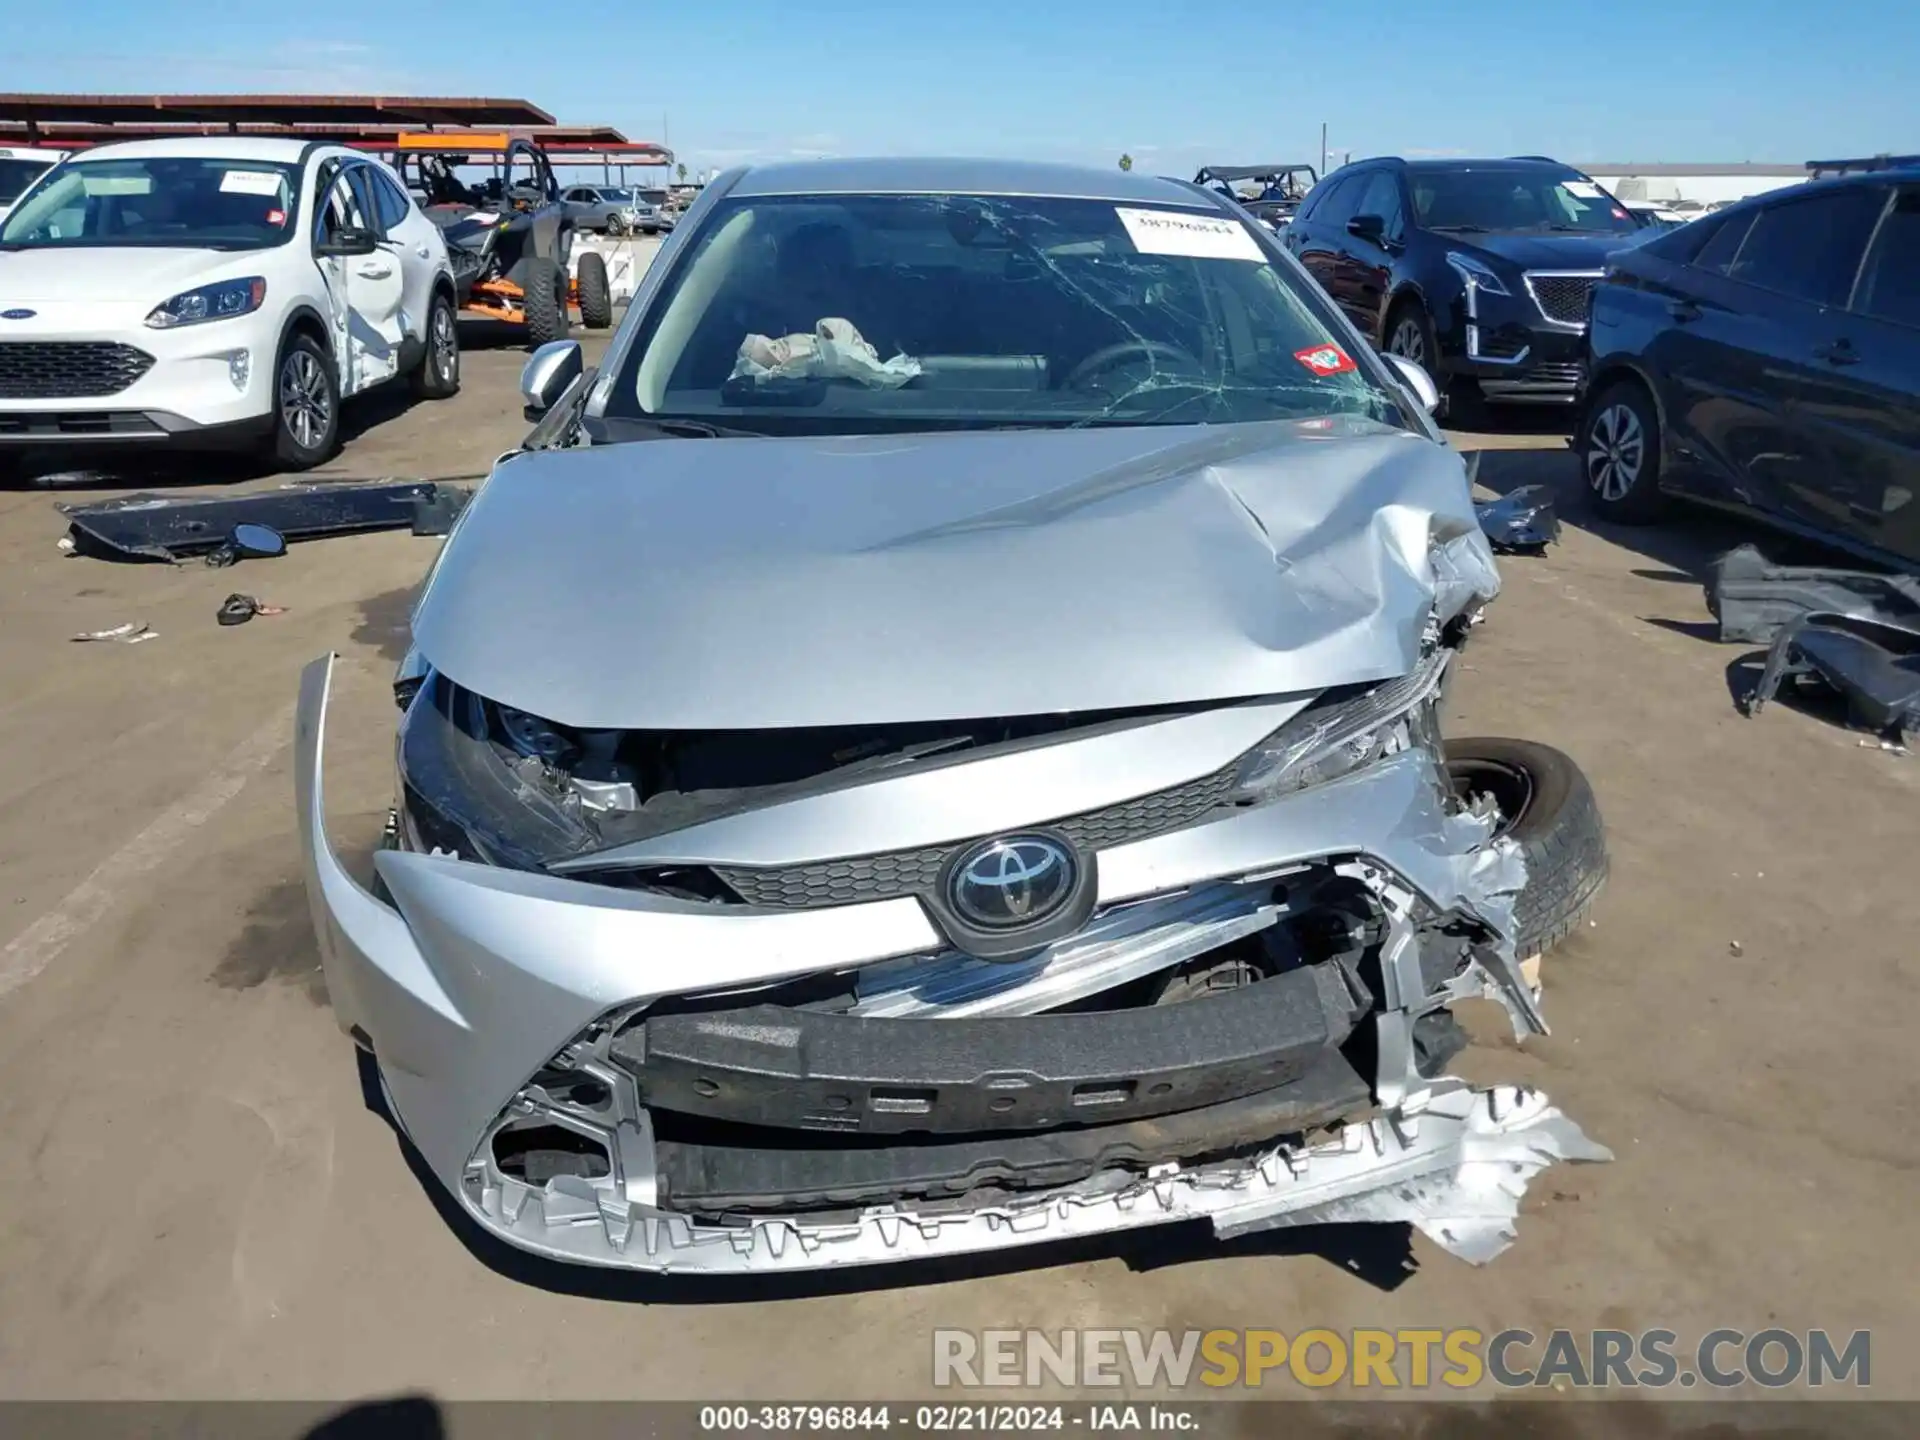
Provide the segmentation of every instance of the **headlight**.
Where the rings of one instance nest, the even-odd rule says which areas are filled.
[[[503,732],[510,745],[523,757],[536,757],[550,764],[564,766],[579,754],[579,746],[574,736],[565,728],[536,716],[497,704],[495,708]]]
[[[1228,799],[1230,803],[1256,803],[1349,774],[1380,758],[1430,739],[1421,724],[1399,725],[1436,695],[1452,650],[1440,648],[1406,676],[1383,683],[1354,696],[1314,703],[1244,756]]]
[[[146,316],[145,325],[154,328],[169,328],[240,316],[259,309],[266,293],[266,280],[261,277],[249,277],[215,283],[180,293],[164,301]]]
[[[1483,262],[1472,256],[1457,252],[1448,252],[1446,262],[1462,277],[1464,283],[1485,293],[1506,296],[1512,293],[1500,276]]]

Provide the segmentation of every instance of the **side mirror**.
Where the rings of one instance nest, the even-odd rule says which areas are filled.
[[[379,236],[371,230],[349,227],[345,227],[335,232],[331,237],[316,244],[313,250],[317,257],[348,257],[372,254],[378,248]]]
[[[1421,365],[1405,357],[1386,353],[1383,358],[1428,414],[1437,412],[1441,397],[1435,381]]]
[[[279,557],[287,552],[287,541],[281,532],[271,527],[253,522],[242,522],[235,525],[224,542],[206,555],[205,560],[209,566],[220,568],[232,565],[241,559]]]
[[[582,346],[575,340],[556,340],[543,345],[534,351],[523,368],[520,385],[526,418],[533,421],[553,408],[584,371]]]
[[[1351,217],[1347,223],[1348,232],[1356,237],[1377,245],[1383,245],[1385,241],[1385,222],[1382,216],[1375,214],[1362,214]]]

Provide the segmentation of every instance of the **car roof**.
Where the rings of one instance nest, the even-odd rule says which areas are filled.
[[[728,190],[734,196],[767,196],[813,194],[1001,194],[1151,203],[1163,205],[1206,206],[1210,201],[1183,182],[1128,171],[1019,160],[952,158],[870,158],[780,162],[747,167]]]
[[[162,157],[248,160],[295,164],[313,147],[313,141],[292,138],[215,135],[132,141],[98,145],[75,153],[72,159]],[[347,147],[327,146],[328,150]]]
[[[1802,194],[1865,186],[1920,183],[1920,165],[1859,172],[1794,183],[1741,198],[1709,213],[1716,219],[1741,213]]]
[[[1570,165],[1552,160],[1510,157],[1481,159],[1459,158],[1430,158],[1401,161],[1409,171],[1425,172],[1464,171],[1468,170],[1573,173],[1578,174]]]

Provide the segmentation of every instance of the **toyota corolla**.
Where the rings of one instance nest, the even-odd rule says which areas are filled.
[[[1374,354],[1274,240],[1218,195],[1172,180],[1026,164],[888,159],[751,167],[710,184],[652,267],[599,368],[566,341],[535,354],[522,381],[535,430],[478,488],[426,581],[396,692],[402,704],[394,820],[367,876],[352,873],[327,838],[321,778],[331,658],[308,667],[299,710],[299,820],[329,991],[341,1025],[372,1057],[391,1118],[472,1221],[517,1246],[565,1261],[704,1275],[899,1261],[1199,1220],[1222,1236],[1324,1220],[1405,1220],[1475,1262],[1504,1249],[1525,1183],[1545,1165],[1607,1156],[1539,1092],[1451,1078],[1461,1000],[1495,1000],[1521,1036],[1545,1031],[1529,959],[1579,921],[1606,875],[1601,822],[1581,773],[1558,751],[1523,741],[1442,742],[1437,719],[1452,660],[1499,584],[1460,459],[1433,429],[1425,374]]]

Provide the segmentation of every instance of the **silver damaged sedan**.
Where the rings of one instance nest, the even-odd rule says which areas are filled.
[[[306,669],[298,718],[298,808],[312,909],[338,1022],[373,1059],[390,1115],[440,1184],[485,1231],[557,1261],[711,1275],[906,1261],[1201,1220],[1222,1236],[1335,1220],[1405,1221],[1472,1262],[1505,1249],[1525,1184],[1551,1162],[1610,1158],[1539,1092],[1451,1078],[1461,999],[1495,1000],[1521,1036],[1546,1030],[1527,960],[1579,921],[1606,873],[1592,791],[1566,756],[1528,741],[1443,742],[1436,721],[1451,662],[1499,582],[1460,460],[1432,427],[1427,376],[1376,356],[1296,263],[1222,198],[1176,180],[1033,164],[885,159],[749,167],[709,185],[654,263],[597,370],[567,341],[535,354],[522,383],[534,429],[460,515],[419,599],[402,673],[395,819],[363,885],[326,837],[322,780],[331,657]]]

